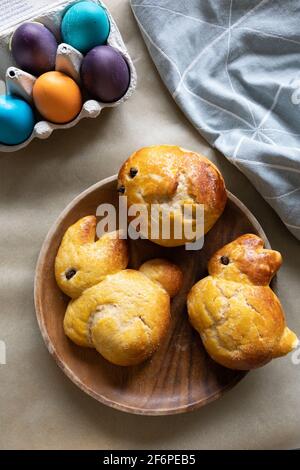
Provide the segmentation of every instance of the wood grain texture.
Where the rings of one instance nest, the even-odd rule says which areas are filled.
[[[228,192],[229,199],[224,213],[212,230],[205,237],[204,249],[197,251],[186,251],[184,247],[174,248],[163,248],[146,240],[130,241],[130,267],[137,268],[146,260],[156,257],[164,257],[174,261],[181,267],[184,273],[184,285],[180,294],[172,300],[172,324],[167,338],[152,358],[139,366],[131,367],[120,367],[110,364],[94,350],[78,347],[65,336],[63,329],[63,319],[68,299],[58,288],[54,276],[54,260],[63,235],[68,227],[83,216],[96,213],[96,209],[100,203],[110,202],[117,206],[116,175],[96,184],[75,198],[62,213],[46,237],[37,263],[35,283],[35,304],[38,323],[48,349],[64,372],[77,386],[100,402],[126,412],[148,415],[174,414],[194,410],[219,397],[244,377],[245,372],[230,370],[218,365],[206,354],[198,334],[193,330],[188,321],[186,309],[186,295],[194,283],[207,274],[206,266],[210,257],[217,249],[242,234],[249,232],[257,234],[264,239],[268,248],[269,244],[263,231],[258,222],[245,206],[235,197]]]

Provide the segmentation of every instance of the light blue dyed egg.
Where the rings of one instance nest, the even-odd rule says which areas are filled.
[[[17,97],[10,95],[0,95],[0,143],[7,145],[16,145],[25,141],[31,134],[33,130],[35,122],[33,110],[27,102]]]
[[[84,54],[94,47],[96,46],[105,44],[109,35],[110,27],[108,16],[104,8],[90,1],[82,1],[68,8],[63,18],[61,26],[61,33],[64,42],[69,44]]]

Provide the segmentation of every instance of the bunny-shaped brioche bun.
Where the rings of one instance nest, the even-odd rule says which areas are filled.
[[[166,290],[171,291],[172,296],[176,295],[181,287],[182,281],[182,274],[179,268],[165,260],[151,260],[142,265],[139,271],[128,269],[108,276],[98,284],[88,289],[77,299],[71,300],[67,308],[64,320],[64,332],[72,341],[81,346],[93,347],[106,359],[116,365],[127,366],[139,364],[153,354],[166,334],[170,323],[170,297]],[[156,276],[154,266],[158,268],[160,275]]]
[[[286,325],[284,313],[279,300],[269,286],[270,281],[281,265],[282,261],[280,253],[276,251],[265,249],[263,240],[254,234],[246,234],[221,248],[213,255],[208,264],[209,276],[201,280],[194,285],[189,293],[187,302],[189,318],[193,326],[199,333],[209,355],[217,362],[228,368],[246,370],[259,367],[267,363],[274,358],[285,355],[297,346],[298,340],[296,336]]]
[[[68,228],[64,235],[55,260],[55,275],[57,283],[61,290],[71,298],[79,297],[85,290],[101,281],[106,275],[114,273],[126,268],[128,263],[128,257],[127,242],[118,237],[118,232],[112,232],[103,235],[99,240],[95,241],[96,233],[96,216],[87,216],[82,218]]]
[[[132,154],[121,167],[118,177],[118,191],[126,197],[129,207],[135,204],[143,204],[147,211],[147,219],[141,228],[142,234],[153,242],[163,246],[169,247],[182,245],[193,240],[187,238],[185,230],[191,227],[191,232],[195,232],[197,220],[196,215],[196,209],[203,205],[204,213],[204,233],[208,232],[221,215],[226,205],[227,195],[223,178],[216,166],[202,155],[174,146],[162,145],[143,148]],[[163,214],[170,214],[170,234],[165,237],[162,228]],[[174,227],[176,222],[178,227],[182,228],[182,234],[176,232]],[[183,209],[188,207],[192,210],[190,214],[183,214]],[[156,204],[157,213],[155,216],[150,209]],[[157,227],[152,233],[153,226]],[[157,236],[152,235],[157,231]]]

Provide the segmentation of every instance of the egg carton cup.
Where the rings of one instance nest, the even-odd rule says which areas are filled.
[[[47,139],[55,129],[68,129],[74,126],[84,118],[95,118],[101,113],[102,109],[107,108],[115,107],[126,101],[133,93],[136,87],[137,79],[136,71],[118,28],[113,18],[108,9],[102,1],[98,0],[91,0],[105,8],[109,18],[110,24],[110,32],[107,41],[107,45],[111,46],[118,50],[126,60],[130,70],[130,83],[127,91],[121,99],[112,103],[101,102],[93,99],[86,99],[83,103],[82,109],[75,119],[65,124],[56,124],[45,120],[41,117],[36,123],[30,137],[22,143],[17,145],[8,145],[0,144],[0,152],[14,152],[27,146],[34,138]],[[33,21],[39,22],[43,24],[54,33],[59,44],[57,51],[56,59],[55,70],[62,72],[74,79],[79,86],[81,85],[80,74],[80,69],[83,58],[81,52],[69,45],[61,42],[60,31],[60,25],[64,11],[68,5],[78,3],[75,1],[67,1],[55,6],[51,11],[47,11],[39,16],[23,19],[8,30],[1,34],[0,40],[6,47],[9,52],[11,38],[14,31],[18,26],[24,22]],[[10,93],[24,99],[33,106],[34,110],[38,115],[37,111],[33,104],[32,92],[36,77],[12,65],[8,67],[5,73],[6,93]],[[10,62],[14,63],[13,56],[9,53]]]

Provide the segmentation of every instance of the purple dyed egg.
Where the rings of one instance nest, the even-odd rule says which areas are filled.
[[[89,51],[82,63],[81,72],[81,76],[84,87],[91,96],[101,102],[114,102],[120,99],[127,91],[130,81],[130,73],[128,65],[126,61],[120,52],[110,46],[102,45],[104,46],[98,46]]]
[[[37,76],[54,69],[55,67],[56,53],[58,45],[55,37],[52,32],[40,23],[26,22],[17,28],[13,35],[11,43],[11,51],[17,65],[17,66],[25,71]]]

